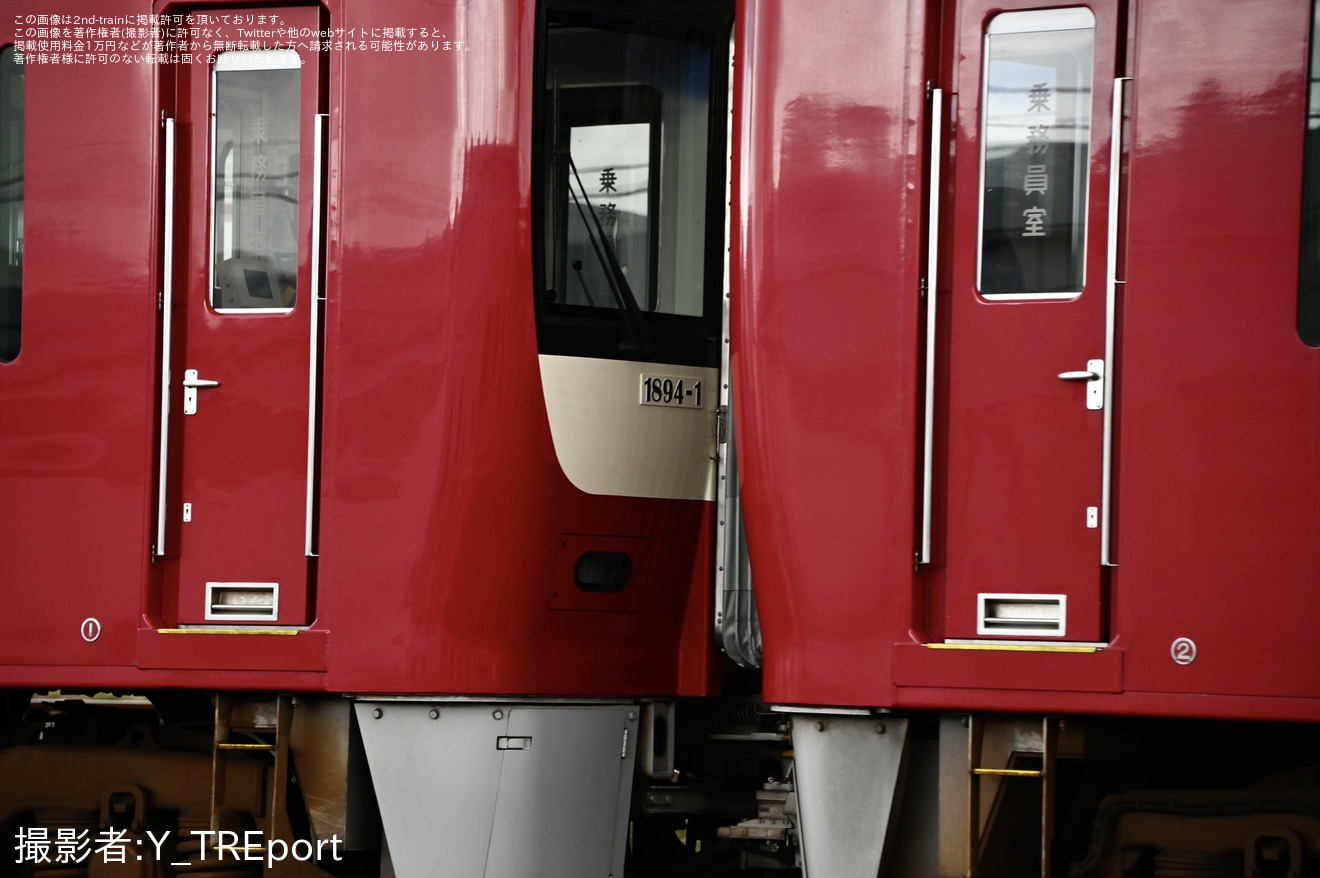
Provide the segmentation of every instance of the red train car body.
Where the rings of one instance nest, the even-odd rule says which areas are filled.
[[[1291,804],[1242,805],[1243,789],[1284,766],[1316,766],[1320,679],[1310,631],[1317,614],[1320,370],[1312,310],[1314,129],[1313,6],[1303,3],[1189,5],[1158,0],[1070,5],[969,2],[840,4],[836,15],[787,4],[751,4],[740,21],[742,156],[735,175],[733,371],[745,519],[764,640],[766,701],[806,709],[793,726],[808,867],[832,874],[873,875],[883,850],[847,843],[848,814],[863,806],[878,826],[920,809],[912,790],[915,745],[871,743],[871,771],[860,770],[862,742],[881,711],[909,738],[923,721],[939,752],[917,774],[940,792],[920,833],[940,838],[938,852],[914,867],[900,829],[889,835],[899,874],[1050,874],[1162,874],[1180,867],[1228,875],[1311,866],[1320,850],[1314,780],[1289,785]],[[1122,780],[1124,759],[1183,766]],[[1269,168],[1270,185],[1258,186],[1253,168]],[[1269,749],[1278,763],[1252,762]]]
[[[1308,8],[1254,9],[1250,29],[1215,15],[1179,16],[1180,7],[1143,3],[1131,10],[1095,8],[1095,72],[1086,173],[1066,169],[1086,201],[1085,232],[1071,231],[1085,260],[1079,291],[982,293],[976,284],[982,222],[984,65],[985,24],[1017,7],[960,7],[933,24],[921,14],[876,16],[870,40],[921,45],[938,26],[947,67],[913,52],[878,51],[869,75],[848,78],[867,100],[841,93],[827,102],[808,80],[757,86],[750,112],[752,154],[741,172],[740,317],[733,355],[741,380],[742,467],[753,552],[762,529],[777,534],[756,579],[768,641],[767,693],[782,702],[935,706],[968,699],[1024,710],[1065,703],[1095,712],[1316,720],[1320,678],[1300,653],[1317,608],[1312,582],[1320,561],[1314,534],[1320,463],[1314,452],[1317,357],[1297,331],[1301,175],[1305,132]],[[935,274],[933,548],[912,570],[921,547],[925,354],[923,280]],[[927,263],[928,85],[944,90],[935,266]],[[1058,378],[1106,355],[1106,299],[1114,300],[1110,410],[1090,407],[1079,383]],[[928,648],[993,638],[1105,644],[1092,652],[1044,655]],[[1290,181],[1290,208],[1248,193],[1244,156]],[[845,36],[756,9],[747,27],[806,32],[824,43]],[[1120,168],[1110,159],[1114,78],[1128,87]],[[766,49],[752,77],[771,84],[786,62]],[[1102,462],[1109,458],[1108,531],[1100,529]],[[1106,252],[1115,247],[1117,291],[1107,296]],[[1185,638],[1195,644],[1194,661],[1181,660],[1173,645]],[[1041,613],[1014,628],[1008,610]],[[1116,212],[1117,239],[1107,237],[1109,215]],[[808,452],[822,435],[829,454]],[[811,468],[781,465],[811,457]]]
[[[167,766],[126,767],[118,780],[145,791],[127,808],[193,802],[197,825],[233,832],[221,788],[243,745],[273,747],[276,777],[295,777],[309,798],[340,802],[327,824],[310,808],[313,836],[345,835],[352,817],[346,773],[350,749],[373,764],[391,858],[400,875],[429,873],[430,836],[400,827],[421,813],[444,814],[453,874],[518,874],[518,851],[535,850],[549,873],[620,872],[640,697],[707,696],[718,690],[718,653],[709,635],[730,4],[690,4],[703,18],[675,23],[661,8],[614,10],[609,5],[72,3],[65,9],[5,8],[6,292],[0,357],[0,684],[25,704],[31,692],[119,692],[165,702],[218,692],[199,785],[170,792],[154,790]],[[27,746],[38,713],[55,711],[44,741],[67,743],[87,725],[64,707],[33,709],[6,755],[0,825],[56,836],[54,804],[92,815],[107,778],[88,767],[95,755]],[[533,834],[523,846],[494,844],[531,807],[556,839],[549,860]],[[311,739],[340,752],[313,795],[314,771],[289,768]],[[280,801],[237,809],[268,835],[291,840]],[[589,138],[630,124],[616,186],[601,186],[613,155]],[[64,797],[41,792],[53,754],[63,776],[87,778]],[[583,219],[568,215],[576,199],[602,214],[585,258]],[[520,781],[499,773],[506,752],[532,750]],[[439,775],[467,772],[441,796],[425,796]],[[20,868],[45,869],[35,848],[17,849]],[[559,139],[583,139],[575,166]],[[438,725],[409,726],[414,717],[454,717]]]
[[[268,315],[261,308],[194,307],[188,293],[209,288],[212,65],[28,63],[22,347],[5,369],[7,617],[20,620],[0,647],[13,685],[168,686],[186,669],[188,685],[227,687],[238,670],[245,685],[349,691],[551,692],[584,695],[708,692],[707,634],[688,600],[704,606],[705,570],[694,563],[711,509],[699,501],[617,499],[576,489],[557,463],[540,378],[532,287],[530,81],[533,14],[420,5],[375,11],[342,8],[265,11],[303,32],[380,29],[373,17],[418,22],[460,47],[418,63],[418,52],[301,53],[301,151],[297,290],[313,285],[312,144],[317,113],[326,115],[324,261],[319,421],[313,424],[313,502],[308,504],[308,378],[313,307]],[[584,613],[552,598],[583,551],[630,539],[656,544],[636,573],[656,583],[631,604]],[[278,601],[250,608],[274,626],[299,628],[298,636],[169,634],[217,619],[205,596],[207,581],[279,582]],[[158,292],[174,283],[169,426],[163,539],[157,540],[161,302]],[[161,112],[176,120],[176,205],[163,204]],[[196,414],[186,413],[180,377],[190,370],[221,385],[194,389]],[[78,183],[73,168],[116,167],[112,186]],[[176,237],[162,241],[162,213],[173,207]],[[686,624],[697,653],[674,653]],[[138,6],[126,4],[105,16],[137,18]],[[214,32],[238,39],[219,11]],[[100,623],[97,639],[82,636],[88,617]],[[167,248],[177,277],[161,277]],[[428,110],[418,110],[413,89],[428,94]],[[251,380],[223,375],[230,361]]]

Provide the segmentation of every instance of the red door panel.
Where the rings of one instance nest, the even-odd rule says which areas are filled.
[[[313,609],[309,579],[310,455],[314,455],[315,315],[312,279],[318,268],[312,246],[315,126],[319,102],[319,57],[302,46],[272,40],[263,48],[218,52],[205,61],[179,67],[178,103],[181,161],[177,213],[182,219],[176,252],[176,333],[183,337],[171,373],[183,389],[172,423],[181,433],[177,504],[178,516],[178,623],[265,622],[269,624],[305,624]],[[264,17],[305,32],[321,29],[317,8],[260,9]]]
[[[1087,402],[1101,400],[1105,346],[1105,273],[1108,118],[1114,72],[1117,7],[1112,2],[1058,9],[1009,8],[977,0],[960,5],[960,60],[954,71],[958,104],[953,185],[948,362],[945,636],[951,638],[994,636],[1094,641],[1103,638],[1099,526],[1104,412]]]

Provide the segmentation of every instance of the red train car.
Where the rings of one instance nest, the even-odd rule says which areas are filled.
[[[542,0],[257,5],[79,0],[57,11],[4,2],[0,97],[0,827],[18,874],[302,873],[577,878],[801,871],[810,877],[1301,875],[1320,869],[1320,656],[1309,629],[1320,611],[1320,340],[1315,6],[1299,0],[1108,0],[1059,6],[1018,0]]]
[[[1313,4],[1302,2],[899,2],[746,5],[740,18],[740,159],[735,172],[733,372],[744,511],[764,640],[764,698],[794,715],[793,732],[803,851],[809,875],[893,875],[1302,875],[1320,866],[1320,651],[1313,631],[1320,607],[1320,343],[1315,306],[1317,101]]]
[[[643,700],[714,694],[721,666],[709,631],[725,266],[730,3],[330,2],[286,5],[75,0],[64,5],[5,3],[0,92],[4,246],[0,333],[0,684],[5,694],[0,769],[0,831],[22,874],[132,867],[160,876],[216,865],[217,841],[233,853],[215,868],[278,868],[279,857],[402,875],[621,875]]]

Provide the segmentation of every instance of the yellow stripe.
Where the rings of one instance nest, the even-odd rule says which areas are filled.
[[[299,630],[293,629],[269,628],[168,628],[156,629],[159,634],[183,634],[188,635],[199,634],[203,635],[220,634],[263,635],[291,636],[299,634]]]
[[[1098,651],[1098,647],[1077,646],[1018,645],[989,643],[983,644],[961,644],[929,643],[923,645],[932,649],[983,651],[1036,652],[1059,653],[1094,653]]]
[[[973,773],[977,775],[986,776],[1023,777],[1043,777],[1043,772],[1039,770],[992,769],[982,768],[973,769]]]

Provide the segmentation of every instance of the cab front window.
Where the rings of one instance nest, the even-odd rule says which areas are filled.
[[[722,281],[723,200],[730,3],[699,2],[701,26],[667,24],[662,7],[638,10],[636,18],[619,18],[617,4],[550,5],[543,10],[536,171],[537,270],[536,302],[541,353],[705,365],[717,364]]]

